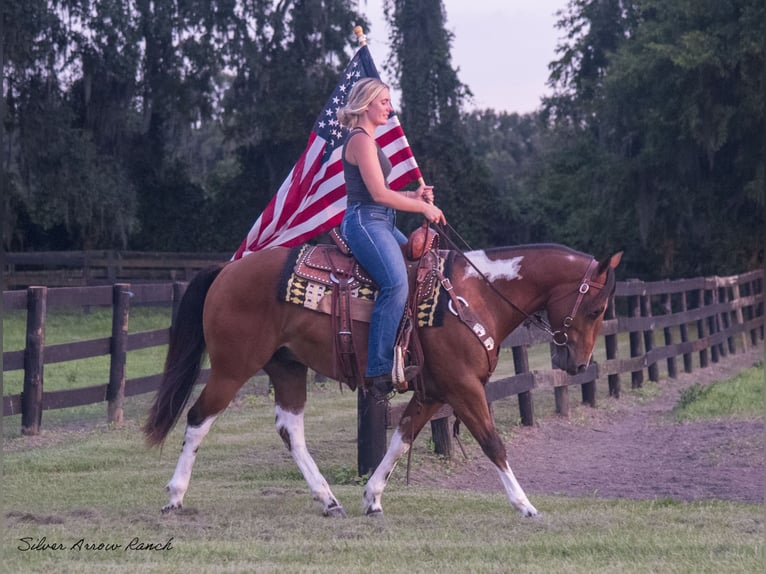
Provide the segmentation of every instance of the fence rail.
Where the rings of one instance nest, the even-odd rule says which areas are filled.
[[[212,264],[227,261],[232,253],[176,253],[99,250],[91,251],[5,253],[3,273],[4,289],[17,289],[32,286],[72,286],[111,285],[118,282],[152,282],[189,281],[196,272]]]
[[[546,335],[539,330],[519,327],[502,344],[512,349],[514,375],[489,382],[485,388],[489,403],[517,395],[522,425],[533,425],[535,419],[532,389],[553,388],[557,414],[569,415],[569,387],[580,385],[583,403],[596,407],[596,381],[607,380],[610,396],[620,397],[623,376],[630,374],[631,388],[643,385],[645,374],[652,381],[659,381],[659,364],[664,361],[669,378],[677,377],[680,362],[684,372],[692,372],[695,354],[701,369],[729,354],[747,350],[764,340],[764,316],[763,271],[754,271],[735,276],[699,278],[646,283],[636,280],[618,282],[614,302],[610,305],[601,332],[606,359],[574,377],[557,370],[531,371],[529,365],[529,346],[548,342]],[[23,393],[3,397],[3,416],[21,414],[22,434],[32,435],[39,433],[42,411],[103,402],[107,402],[107,419],[111,422],[122,422],[124,398],[156,390],[162,377],[158,374],[126,380],[127,351],[167,344],[170,328],[136,333],[128,333],[128,317],[131,304],[164,304],[176,306],[186,286],[183,282],[150,284],[117,283],[107,286],[49,288],[37,287],[3,292],[3,309],[27,309],[26,349],[3,352],[3,371],[25,370]],[[48,308],[60,306],[98,306],[112,306],[112,335],[106,338],[46,346],[44,342],[45,320]],[[110,356],[109,378],[106,384],[72,390],[44,391],[44,365],[104,355]],[[449,455],[451,446],[446,428],[450,409],[445,407],[432,420],[437,452]],[[617,337],[627,333],[630,345],[629,356],[621,356]],[[398,413],[389,413],[389,421]]]

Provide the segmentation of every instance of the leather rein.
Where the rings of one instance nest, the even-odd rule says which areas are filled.
[[[531,314],[522,309],[502,293],[485,275],[455,242],[444,232],[446,227],[453,233],[468,247],[467,243],[451,225],[447,224],[446,226],[438,225],[441,231],[440,235],[445,238],[448,244],[473,268],[492,291],[506,303],[525,317],[525,325],[532,324],[551,336],[552,342],[557,346],[561,347],[566,345],[568,341],[567,331],[572,325],[586,293],[593,287],[599,289],[604,287],[603,283],[592,281],[592,276],[598,264],[597,259],[591,259],[578,289],[578,296],[570,313],[564,318],[561,328],[554,331],[550,323],[538,314]]]

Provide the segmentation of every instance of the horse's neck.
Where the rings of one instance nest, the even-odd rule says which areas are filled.
[[[558,286],[567,281],[573,267],[577,267],[580,256],[575,252],[556,246],[546,246],[534,247],[526,247],[494,249],[487,251],[473,251],[466,254],[467,260],[462,269],[463,280],[486,278],[486,282],[473,283],[493,314],[498,336],[506,336],[530,315],[544,309],[547,302]],[[502,296],[491,292],[497,290]]]

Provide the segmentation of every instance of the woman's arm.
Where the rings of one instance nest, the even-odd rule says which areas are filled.
[[[373,139],[365,134],[361,134],[351,138],[347,145],[346,152],[346,160],[359,167],[362,178],[374,201],[382,205],[398,210],[418,213],[422,213],[429,221],[447,223],[440,209],[426,200],[433,200],[433,186],[421,185],[418,190],[409,192],[397,192],[389,188],[386,182],[379,162],[377,148]]]

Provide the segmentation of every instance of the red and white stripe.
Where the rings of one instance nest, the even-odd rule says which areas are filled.
[[[326,163],[321,163],[327,142],[312,131],[306,149],[281,186],[275,196],[254,224],[232,259],[238,259],[255,251],[271,247],[298,245],[341,223],[346,206],[345,183],[341,158],[342,146],[336,147]],[[393,115],[386,124],[376,130],[376,141],[392,164],[392,171],[388,179],[389,186],[395,190],[422,176],[397,117]]]

